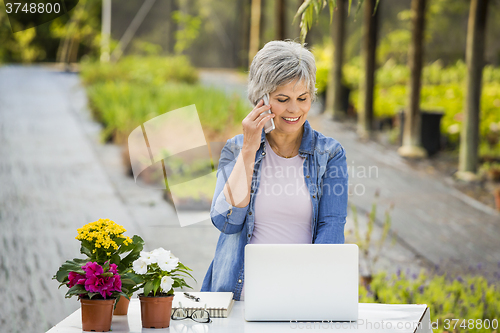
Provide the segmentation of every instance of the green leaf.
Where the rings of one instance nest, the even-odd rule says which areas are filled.
[[[71,271],[81,274],[85,274],[81,267],[87,263],[89,259],[74,259],[72,260],[68,260],[64,263],[61,266],[57,272],[55,276],[56,280],[62,283],[66,280],[68,276]]]
[[[162,279],[158,278],[153,281],[153,293],[156,297],[156,294],[159,288],[160,288],[161,280]]]
[[[312,1],[313,0],[306,0],[299,8],[293,19],[293,23],[294,23],[296,19],[304,13],[310,5]]]
[[[89,292],[88,295],[91,300],[94,296],[99,295],[101,294],[97,292]]]
[[[119,253],[114,253],[116,254],[113,254],[109,260],[110,260],[110,263],[113,263],[117,265],[118,266],[120,264],[121,260],[119,255],[117,254]]]
[[[148,280],[144,286],[144,296],[148,296],[153,289],[153,281],[150,280],[149,282]]]
[[[77,284],[69,289],[66,294],[67,299],[68,298],[75,295],[86,294],[87,292],[84,287],[85,286],[81,285]]]
[[[91,252],[92,246],[90,242],[86,240],[82,240],[81,242],[81,246],[80,251],[81,253],[87,255],[88,257],[92,257],[92,250]]]

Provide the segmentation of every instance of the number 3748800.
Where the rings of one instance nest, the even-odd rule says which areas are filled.
[[[25,2],[5,2],[6,10],[7,14],[14,13],[19,14],[24,13],[28,14],[29,13],[33,14],[37,13],[41,14],[46,13],[48,14],[53,13],[59,13],[61,10],[61,5],[57,2],[53,3],[47,2],[43,2],[38,3],[34,2],[29,3]]]
[[[489,319],[445,319],[443,324],[445,330],[452,329],[460,328],[467,329],[498,329],[498,320],[496,319],[491,320]]]

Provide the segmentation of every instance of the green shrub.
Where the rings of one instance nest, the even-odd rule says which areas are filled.
[[[420,105],[422,110],[436,111],[440,111],[444,113],[441,123],[441,132],[448,137],[449,141],[458,144],[463,115],[464,93],[464,89],[463,85],[449,83],[451,84],[433,85],[425,85],[422,87]],[[480,155],[489,155],[500,156],[500,148],[498,144],[489,144],[487,138],[492,136],[493,129],[500,127],[500,83],[492,83],[483,84],[481,100],[480,129]],[[407,99],[407,85],[395,85],[388,87],[377,85],[374,92],[374,114],[376,118],[385,117],[392,117],[396,115],[398,111],[404,109]],[[350,101],[358,110],[359,104],[359,90],[355,90],[351,93]]]
[[[184,83],[168,83],[161,85],[143,85],[134,83],[109,81],[104,83],[96,83],[87,88],[90,104],[95,116],[105,125],[103,132],[103,139],[108,140],[112,138],[118,143],[124,142],[132,130],[146,121],[166,112],[190,105],[195,103],[203,128],[216,133],[221,133],[228,126],[233,126],[242,120],[249,112],[248,105],[237,95],[229,97],[222,91],[209,87],[204,87],[200,85],[191,85]]]
[[[81,76],[85,84],[89,85],[95,83],[112,81],[115,82],[130,82],[140,84],[146,84],[161,85],[168,81],[178,82],[195,83],[198,81],[198,75],[196,69],[192,66],[187,58],[183,56],[160,57],[156,56],[141,57],[137,56],[126,56],[116,63],[84,62],[81,63]]]
[[[461,332],[491,332],[491,330],[462,328],[458,327],[463,319],[468,320],[499,320],[500,310],[500,290],[494,284],[490,284],[483,276],[471,276],[463,278],[459,276],[453,279],[445,275],[437,275],[431,276],[423,270],[419,275],[409,279],[402,271],[389,277],[385,272],[377,273],[368,289],[361,285],[359,290],[360,302],[365,303],[408,304],[427,304],[430,309],[431,321],[439,320],[439,328],[433,332],[444,332],[444,320],[460,319],[457,329]]]

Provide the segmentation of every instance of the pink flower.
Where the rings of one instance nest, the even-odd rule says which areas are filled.
[[[110,264],[109,272],[110,272],[114,274],[118,274],[117,267],[117,265],[112,263],[113,264]]]
[[[85,281],[85,276],[81,274],[74,272],[70,272],[68,276],[69,280],[68,287],[70,288],[77,284],[79,284],[84,285]]]
[[[122,286],[121,277],[119,275],[115,275],[114,277],[114,281],[113,286],[114,290],[119,291],[121,291]]]
[[[94,262],[90,262],[85,265],[81,267],[86,273],[84,281],[84,285],[86,290],[93,293],[100,293],[104,299],[105,297],[111,296],[113,291],[117,291],[120,292],[122,285],[120,276],[117,273],[117,267],[115,264],[111,264],[108,271],[104,272],[103,268],[98,264]]]
[[[83,270],[85,271],[87,279],[91,276],[94,275],[99,275],[103,274],[103,268],[96,262],[89,262],[83,266],[82,267]]]

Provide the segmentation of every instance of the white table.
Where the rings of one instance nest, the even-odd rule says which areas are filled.
[[[171,320],[169,329],[148,329],[142,328],[140,314],[140,303],[138,299],[131,299],[128,316],[114,316],[111,328],[113,333],[159,332],[192,333],[205,333],[209,332],[232,333],[242,332],[247,333],[265,333],[302,332],[348,331],[353,332],[399,332],[432,333],[429,309],[426,304],[408,305],[399,305],[363,303],[359,303],[359,320],[355,322],[323,322],[247,322],[244,318],[244,301],[236,301],[228,318],[214,318],[211,323],[204,324],[195,322],[190,319],[178,321]],[[47,333],[65,332],[63,333],[82,332],[80,308],[51,329]]]

